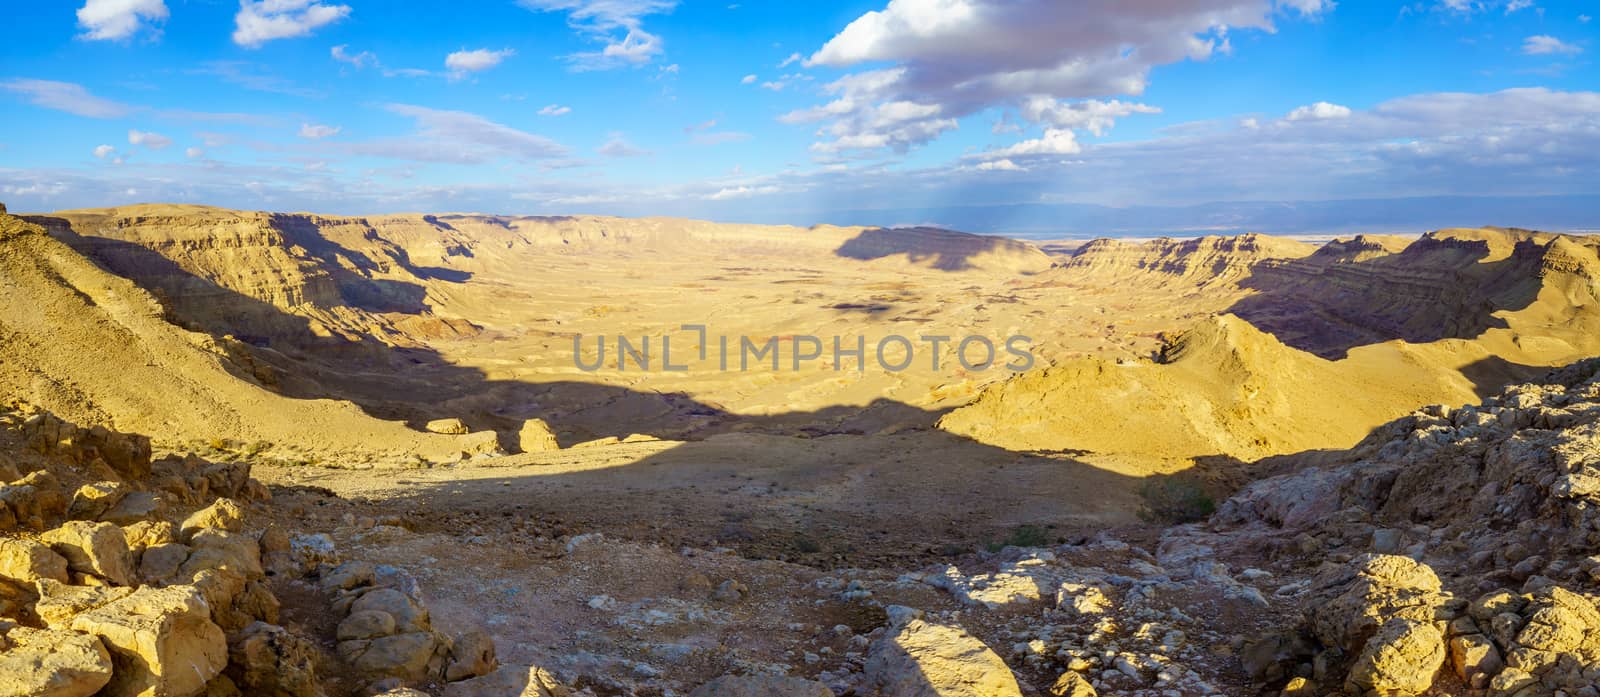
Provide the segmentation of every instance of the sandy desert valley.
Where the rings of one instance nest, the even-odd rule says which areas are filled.
[[[351,0],[77,0],[7,5],[0,39],[0,697],[1600,697],[1600,171],[1599,23],[1582,0],[832,0],[796,3],[689,0],[486,0],[458,3]]]
[[[130,532],[126,580],[109,574],[96,546],[67,557],[67,581],[181,587],[152,550],[188,549],[202,520],[259,556],[228,582],[196,580],[231,635],[270,620],[295,636],[232,657],[223,676],[268,694],[301,694],[284,676],[315,673],[330,694],[396,679],[444,694],[518,694],[506,680],[550,679],[549,693],[685,694],[723,675],[793,677],[778,693],[924,694],[873,682],[927,673],[938,694],[1163,694],[1243,694],[1298,679],[1336,685],[1358,678],[1369,623],[1408,613],[1472,618],[1483,595],[1506,586],[1506,607],[1541,607],[1589,588],[1584,470],[1600,405],[1593,355],[1600,340],[1600,240],[1511,229],[1455,229],[1402,237],[1344,237],[1320,246],[1265,235],[1083,244],[1070,249],[930,229],[784,228],[648,219],[401,215],[345,218],[155,205],[5,217],[4,381],[12,400],[7,498],[20,546],[93,522]],[[734,337],[1029,336],[1036,367],[967,369],[947,342],[936,371],[927,345],[906,371],[812,360],[689,370],[578,367],[572,337],[677,335],[690,364],[699,362],[688,323]],[[424,646],[358,650],[361,613],[347,608],[395,574],[432,619]],[[492,639],[495,673],[458,682],[456,649]],[[202,473],[230,462],[254,480],[218,505]],[[1439,685],[1488,684],[1488,671],[1442,666]],[[1497,612],[1482,630],[1509,654],[1524,635],[1502,635]],[[74,586],[39,585],[30,617]],[[1552,463],[1507,455],[1549,440]],[[133,456],[112,455],[119,433],[134,434]],[[159,519],[181,523],[177,539],[162,539]],[[909,654],[882,656],[897,635]]]

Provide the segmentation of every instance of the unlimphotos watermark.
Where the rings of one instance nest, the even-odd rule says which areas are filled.
[[[867,337],[820,336],[805,334],[762,337],[711,335],[706,325],[686,324],[679,328],[696,336],[688,350],[674,354],[671,335],[629,337],[618,334],[610,345],[605,334],[592,337],[594,351],[585,355],[585,338],[581,333],[573,336],[573,362],[578,369],[591,373],[606,367],[608,345],[614,349],[612,365],[618,370],[686,372],[693,368],[723,371],[762,369],[799,371],[828,358],[833,370],[843,372],[852,361],[857,372],[865,372],[872,361],[881,371],[902,372],[923,359],[931,370],[939,371],[947,349],[952,349],[955,361],[966,371],[979,371],[1001,366],[1010,371],[1027,371],[1034,366],[1030,337],[1014,335],[998,341],[982,336],[920,335],[914,338],[892,333],[869,343]]]

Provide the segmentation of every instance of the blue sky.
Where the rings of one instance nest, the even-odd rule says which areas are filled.
[[[7,9],[9,39],[0,46],[0,200],[21,211],[163,201],[350,214],[414,211],[659,214],[760,222],[942,223],[935,211],[963,205],[997,212],[1022,206],[1191,206],[1216,202],[1318,201],[1432,196],[1511,197],[1594,195],[1600,168],[1600,101],[1593,58],[1600,45],[1600,3],[1503,0],[1397,3],[1312,0],[880,0],[857,2],[703,2],[696,0],[465,0],[455,3],[342,0],[94,0],[33,3]],[[969,215],[963,225],[1003,231],[1006,224]]]

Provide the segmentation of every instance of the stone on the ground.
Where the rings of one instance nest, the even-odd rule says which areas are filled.
[[[447,418],[443,419],[438,419],[427,422],[425,429],[432,433],[447,435],[465,435],[470,433],[470,427],[459,418]]]
[[[68,563],[66,559],[45,545],[34,541],[16,538],[0,538],[0,576],[29,584],[41,579],[49,579],[63,583],[68,582]]]
[[[98,520],[124,526],[131,525],[147,520],[159,514],[162,507],[162,501],[155,493],[146,491],[134,491],[125,496],[118,502],[99,516]],[[130,539],[130,547],[135,546]]]
[[[192,587],[174,586],[160,589],[142,588],[123,598],[78,616],[72,622],[72,629],[100,637],[111,654],[115,672],[102,693],[103,697],[190,697],[202,692],[208,682],[221,673],[228,660],[228,647],[222,629],[210,620],[209,609],[200,593]]]
[[[458,634],[451,643],[449,654],[449,662],[446,667],[445,678],[449,683],[486,675],[493,671],[497,666],[495,645],[491,637],[479,628]]]
[[[51,579],[40,579],[34,583],[38,600],[34,610],[48,628],[65,629],[70,627],[73,617],[123,598],[132,593],[132,589],[124,587],[104,587],[76,586],[58,582]]]
[[[97,694],[111,680],[113,669],[111,657],[99,638],[79,632],[34,629],[18,626],[0,627],[0,645],[5,647],[0,653],[0,697],[86,697]]]
[[[1097,692],[1088,679],[1078,672],[1069,670],[1063,673],[1050,688],[1050,694],[1056,697],[1097,697]]]
[[[544,420],[537,418],[532,418],[525,421],[518,434],[519,447],[522,452],[527,453],[551,451],[558,450],[560,446],[557,437],[551,428]]]
[[[136,581],[131,554],[122,529],[112,523],[94,523],[83,521],[69,521],[60,527],[43,533],[39,539],[67,560],[70,571],[94,575],[118,585],[134,585]]]
[[[318,681],[315,668],[316,649],[313,644],[281,627],[263,622],[256,622],[249,625],[231,639],[228,652],[229,660],[225,675],[247,695],[265,697],[316,697],[319,693]]]
[[[1358,693],[1369,691],[1390,697],[1406,697],[1427,691],[1432,685],[1436,674],[1444,662],[1446,654],[1444,639],[1432,623],[1418,621],[1402,617],[1396,617],[1385,622],[1367,643],[1351,668],[1347,680],[1347,686]]]
[[[67,513],[69,519],[92,521],[97,520],[126,496],[130,491],[128,485],[111,481],[103,481],[81,486],[73,495]]]
[[[186,542],[202,530],[219,530],[236,533],[243,531],[245,511],[237,502],[227,498],[219,498],[211,505],[197,511],[186,518],[179,527],[180,539]]]
[[[504,666],[485,676],[447,684],[444,690],[444,697],[571,697],[572,691],[549,671],[536,666]]]
[[[895,624],[871,647],[864,671],[885,697],[1020,697],[1021,693],[1017,680],[1002,659],[979,640],[958,627],[932,623],[919,619],[907,619]]]

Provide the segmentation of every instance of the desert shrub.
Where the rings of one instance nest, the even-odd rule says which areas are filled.
[[[1051,545],[1048,533],[1044,528],[1034,525],[1022,525],[1014,528],[1005,539],[989,544],[988,549],[992,552],[997,552],[1009,546],[1016,547],[1043,547]]]
[[[1144,508],[1141,512],[1141,517],[1148,521],[1175,524],[1196,522],[1207,518],[1216,511],[1216,503],[1212,496],[1196,482],[1179,478],[1158,478],[1149,480],[1140,488],[1140,495],[1144,502]]]

